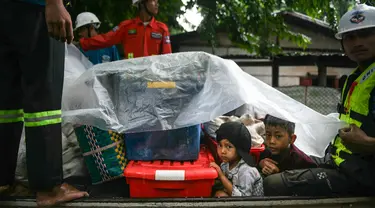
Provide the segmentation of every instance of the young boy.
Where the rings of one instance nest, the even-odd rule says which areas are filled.
[[[316,163],[315,163],[305,154],[294,145],[292,144],[296,141],[296,136],[294,133],[295,128],[295,124],[291,122],[269,115],[266,115],[264,121],[266,132],[266,139],[265,143],[267,148],[260,156],[259,168],[263,174],[267,176],[287,170],[310,168],[318,167]]]
[[[215,163],[211,163],[211,167],[213,167],[218,171],[219,179],[221,181],[224,188],[215,193],[215,197],[242,196],[263,196],[263,184],[262,179],[258,170],[251,166],[254,164],[253,159],[249,154],[251,146],[251,136],[245,125],[239,122],[229,122],[221,125],[220,128],[216,131],[217,137],[217,141],[219,142],[217,150],[219,156],[223,162],[220,167]]]

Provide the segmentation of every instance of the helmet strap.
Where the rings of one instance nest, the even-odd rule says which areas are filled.
[[[91,24],[87,24],[89,25],[86,25],[86,27],[88,30],[88,37],[91,38]]]
[[[343,39],[340,40],[341,47],[345,54],[345,49],[343,43]]]
[[[148,9],[146,5],[146,4],[148,0],[143,0],[141,3],[143,6],[146,12],[149,16],[153,17],[153,15]]]

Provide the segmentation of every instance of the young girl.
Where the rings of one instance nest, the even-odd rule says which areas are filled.
[[[217,151],[219,156],[223,162],[220,167],[215,163],[211,163],[211,167],[215,168],[218,172],[219,178],[224,188],[215,193],[215,197],[242,196],[263,196],[263,183],[259,172],[254,166],[253,158],[249,154],[251,147],[251,135],[245,126],[239,122],[229,122],[221,125],[217,132],[217,140],[219,143]]]

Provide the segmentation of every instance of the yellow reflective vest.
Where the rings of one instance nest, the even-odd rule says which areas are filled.
[[[353,81],[349,76],[342,90],[341,104],[339,104],[338,109],[340,116],[340,120],[345,122],[348,124],[354,124],[363,130],[368,136],[375,137],[375,124],[373,114],[370,110],[373,101],[371,99],[371,93],[373,92],[375,85],[375,63],[373,63]],[[347,157],[353,154],[342,142],[341,138],[338,135],[333,142],[334,151],[332,153],[332,157],[335,163],[338,167],[344,162]],[[350,75],[352,76],[356,73],[360,73],[358,68]]]

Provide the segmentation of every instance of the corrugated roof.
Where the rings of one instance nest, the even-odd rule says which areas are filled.
[[[285,11],[281,11],[283,12],[279,12],[283,15],[291,16],[304,20],[328,29],[332,29],[329,24],[329,23],[326,22],[318,19],[313,18],[307,15],[297,12]]]

